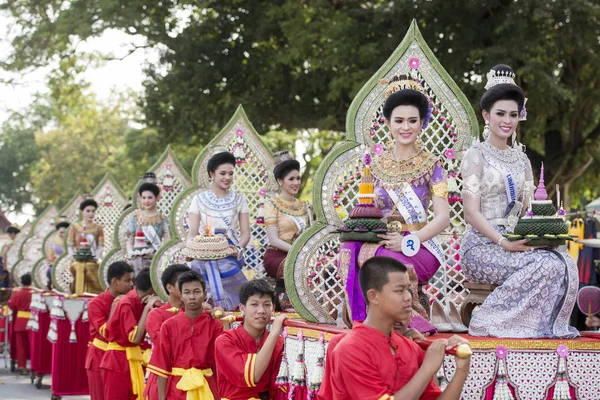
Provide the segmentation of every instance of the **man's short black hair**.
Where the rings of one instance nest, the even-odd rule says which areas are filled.
[[[145,292],[149,291],[152,287],[152,284],[150,274],[150,270],[147,266],[138,273],[135,279],[135,285],[136,289]]]
[[[167,286],[169,284],[176,287],[179,276],[183,273],[191,270],[187,265],[181,264],[172,264],[167,267],[161,276],[161,281],[166,292],[168,293]]]
[[[128,263],[124,261],[117,261],[113,263],[108,267],[107,278],[109,287],[113,278],[120,279],[127,273],[133,273],[134,271],[132,266]]]
[[[242,285],[240,289],[239,294],[240,303],[245,305],[250,297],[255,295],[259,295],[261,297],[265,295],[269,296],[273,300],[275,296],[275,291],[268,282],[264,279],[255,279],[247,282]]]
[[[182,287],[184,283],[187,283],[196,281],[201,283],[204,292],[205,290],[206,292],[206,282],[203,276],[199,273],[195,271],[191,270],[181,274],[177,282],[180,291],[182,291]]]
[[[6,233],[9,234],[13,233],[15,234],[19,234],[20,232],[20,231],[17,227],[11,226],[10,226],[6,229]]]
[[[30,274],[26,274],[22,276],[21,277],[21,285],[24,286],[30,286],[32,283],[32,278]]]
[[[382,256],[376,256],[367,260],[360,269],[359,274],[359,282],[361,291],[366,302],[368,303],[367,293],[369,289],[374,289],[379,292],[380,292],[385,284],[389,283],[389,273],[396,272],[407,272],[407,267],[402,263],[394,258]]]

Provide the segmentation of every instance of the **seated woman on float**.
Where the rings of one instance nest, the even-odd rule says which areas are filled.
[[[241,286],[247,280],[241,269],[243,265],[243,252],[250,239],[249,210],[246,200],[243,195],[230,190],[234,179],[234,171],[236,163],[235,157],[230,152],[219,152],[211,157],[208,162],[207,169],[211,183],[210,188],[196,196],[192,201],[188,210],[188,217],[189,227],[186,246],[187,251],[192,244],[194,250],[200,257],[190,257],[195,258],[191,265],[192,269],[202,274],[207,282],[207,296],[214,304],[227,310],[233,310],[240,304],[238,293]],[[230,245],[225,244],[225,249],[216,249],[217,243],[204,240],[203,238],[224,235]]]
[[[521,88],[514,84],[514,73],[508,66],[500,65],[493,68],[488,75],[488,84],[480,102],[485,123],[484,142],[475,144],[465,155],[462,165],[464,211],[466,222],[470,225],[463,236],[461,250],[461,265],[466,278],[473,282],[499,285],[472,316],[469,328],[470,335],[512,338],[577,337],[577,331],[568,324],[576,300],[578,281],[577,267],[571,255],[551,249],[535,248],[527,245],[527,239],[512,242],[505,239],[504,234],[513,232],[520,216],[524,214],[534,190],[532,167],[529,160],[516,140],[516,130],[524,107],[525,97]]]
[[[388,97],[383,107],[383,114],[393,140],[373,161],[372,172],[375,186],[376,204],[382,211],[387,224],[388,234],[378,235],[383,240],[379,243],[344,242],[340,255],[341,267],[348,270],[347,293],[352,320],[363,320],[366,316],[365,302],[359,287],[358,271],[363,262],[374,256],[386,256],[394,258],[408,266],[413,298],[413,317],[410,325],[423,333],[435,332],[435,328],[428,321],[428,314],[418,301],[418,283],[428,281],[444,261],[444,251],[435,238],[440,233],[449,225],[448,189],[445,170],[439,157],[424,150],[420,136],[431,116],[427,99],[418,83],[410,78],[401,75],[390,82],[387,92]],[[434,218],[428,222],[427,217],[430,200],[433,206]]]
[[[167,217],[161,214],[157,207],[157,203],[160,197],[160,189],[157,183],[156,174],[149,172],[144,175],[138,191],[140,197],[141,209],[134,211],[127,224],[127,251],[136,274],[140,272],[144,267],[150,267],[152,259],[162,244],[168,240],[169,230]]]
[[[308,226],[310,222],[310,213],[308,203],[300,200],[295,197],[298,193],[301,184],[300,169],[300,163],[292,158],[291,154],[287,151],[280,151],[275,154],[275,161],[274,176],[280,188],[279,195],[266,199],[264,207],[265,224],[269,241],[269,246],[265,253],[264,260],[264,267],[268,276],[276,279],[275,294],[279,302],[278,307],[284,310],[292,307],[290,302],[285,292],[284,275],[284,267],[288,253],[294,241]]]

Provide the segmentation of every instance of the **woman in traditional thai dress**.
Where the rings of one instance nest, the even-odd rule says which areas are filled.
[[[51,275],[52,267],[57,258],[64,253],[64,241],[67,229],[70,225],[67,216],[60,216],[56,221],[55,226],[56,232],[50,238],[50,246],[48,252],[48,258],[45,260],[48,267],[47,266],[48,289],[51,289]]]
[[[160,195],[160,189],[156,183],[156,176],[152,172],[144,174],[143,181],[138,190],[141,203],[141,209],[134,211],[127,224],[127,251],[136,274],[144,268],[151,265],[153,257],[160,247],[168,238],[169,233],[167,217],[161,214],[156,205]]]
[[[71,285],[71,290],[73,293],[80,294],[84,292],[93,293],[101,293],[102,289],[99,279],[98,270],[99,268],[98,259],[102,257],[104,242],[104,234],[102,226],[94,222],[95,215],[98,205],[96,201],[92,199],[86,199],[78,205],[82,215],[82,220],[72,225],[68,233],[67,243],[69,255],[77,259],[72,262],[70,269],[72,274],[75,278]],[[78,255],[83,246],[89,247],[90,251],[85,257],[81,258]]]
[[[485,124],[484,142],[475,144],[466,154],[462,162],[463,195],[465,219],[469,226],[463,237],[461,249],[461,267],[467,279],[474,282],[500,285],[487,298],[479,310],[474,312],[469,327],[469,334],[476,336],[490,336],[510,338],[576,337],[579,333],[568,324],[576,300],[578,280],[576,264],[570,255],[546,248],[534,248],[527,246],[527,240],[507,241],[502,234],[512,233],[519,217],[526,209],[534,189],[532,169],[530,162],[520,146],[516,144],[516,130],[525,100],[523,92],[514,82],[512,70],[506,66],[496,66],[488,75],[489,81],[480,103]],[[512,136],[513,147],[509,147],[509,140]]]
[[[429,316],[418,300],[418,284],[427,282],[435,273],[444,260],[444,251],[435,238],[440,233],[449,225],[448,189],[445,169],[439,157],[424,150],[420,138],[422,130],[427,126],[430,115],[428,101],[417,82],[402,75],[390,82],[383,111],[393,142],[374,158],[372,169],[375,187],[376,205],[382,210],[389,232],[378,236],[384,240],[378,243],[344,242],[340,256],[342,270],[348,270],[347,289],[350,312],[353,320],[363,320],[366,316],[365,302],[358,281],[358,269],[364,261],[374,256],[388,256],[396,259],[407,265],[413,294],[413,318],[409,325],[423,333],[435,332],[435,328],[428,321]],[[434,218],[427,222],[429,202],[433,205]]]
[[[243,195],[230,190],[234,180],[235,158],[230,152],[220,152],[211,157],[207,164],[207,168],[211,183],[210,188],[196,196],[192,201],[188,210],[188,219],[189,223],[188,240],[209,230],[211,235],[221,233],[225,234],[233,251],[233,256],[216,260],[193,260],[191,267],[203,275],[207,283],[207,293],[214,306],[219,306],[227,310],[232,310],[239,306],[239,288],[247,280],[242,271],[244,250],[250,239],[249,210],[246,200]]]
[[[291,304],[285,292],[284,273],[284,267],[288,252],[296,238],[308,227],[310,219],[308,203],[295,198],[301,185],[300,166],[298,161],[293,159],[288,151],[282,151],[275,154],[275,161],[274,176],[280,188],[280,194],[267,199],[264,206],[264,214],[269,244],[264,257],[264,267],[268,276],[276,279],[276,295],[279,301],[279,307],[283,310],[291,308]]]

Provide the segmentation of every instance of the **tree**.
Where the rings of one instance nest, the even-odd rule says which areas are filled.
[[[412,18],[417,18],[424,37],[438,58],[478,110],[477,104],[483,90],[481,80],[492,66],[501,62],[512,65],[528,97],[529,121],[522,126],[523,138],[536,171],[542,159],[546,160],[547,181],[551,193],[556,183],[566,186],[597,172],[600,135],[600,85],[598,42],[600,19],[600,3],[583,0],[477,1],[439,0],[420,2],[409,0],[386,1],[332,0],[209,0],[198,3],[187,0],[168,0],[159,2],[136,0],[124,3],[116,0],[58,2],[54,0],[8,0],[5,7],[24,29],[12,42],[15,51],[4,67],[18,70],[46,63],[49,59],[74,52],[78,41],[100,34],[109,27],[145,36],[147,45],[163,49],[160,63],[148,67],[145,94],[141,102],[146,124],[157,132],[163,143],[207,143],[234,111],[238,103],[242,103],[259,131],[266,131],[273,127],[290,131],[313,129],[343,131],[346,110],[357,91],[385,60],[401,40]]]

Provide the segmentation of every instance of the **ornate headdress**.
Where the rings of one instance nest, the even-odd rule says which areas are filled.
[[[497,69],[492,68],[486,75],[487,79],[487,82],[484,88],[487,90],[499,84],[511,84],[516,86],[515,79],[516,75],[512,70],[508,69]],[[519,116],[519,121],[525,121],[527,116],[526,105],[528,99],[525,97],[523,107]]]
[[[279,151],[274,154],[274,159],[275,167],[273,172],[276,179],[280,173],[285,173],[285,171],[289,169],[293,170],[295,169],[300,170],[300,163],[294,159],[290,152],[286,150],[282,151]]]
[[[395,76],[389,81],[385,79],[380,79],[379,83],[382,84],[387,85],[385,92],[385,97],[386,99],[392,94],[400,90],[409,89],[417,91],[426,96],[425,92],[422,86],[417,81],[410,77],[403,75]]]
[[[501,84],[511,84],[516,85],[514,79],[516,75],[515,75],[513,71],[505,70],[496,70],[492,69],[486,75],[487,79],[487,83],[484,88],[487,90],[496,85]]]
[[[158,184],[158,181],[156,176],[155,173],[151,172],[146,172],[141,179],[141,184],[148,183],[156,185]]]
[[[428,102],[429,98],[420,82],[409,76],[405,75],[398,75],[400,76],[395,76],[390,80],[380,79],[378,83],[387,85],[385,92],[385,98],[388,99],[392,94],[402,90],[413,90],[418,92],[423,95]],[[423,119],[423,130],[427,127],[432,117],[433,110],[431,105],[428,105],[426,114]]]
[[[68,227],[70,224],[70,222],[67,216],[63,215],[61,215],[55,219],[55,227],[57,230],[62,227]]]
[[[209,159],[215,155],[221,153],[226,152],[230,152],[230,151],[226,146],[222,145],[211,145],[210,147],[209,145],[208,153]]]

